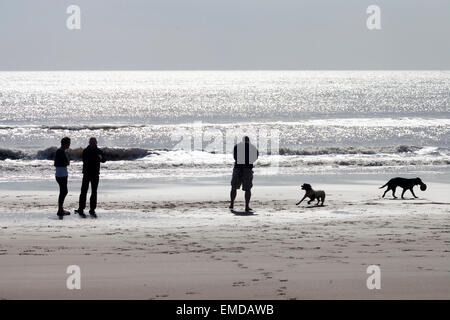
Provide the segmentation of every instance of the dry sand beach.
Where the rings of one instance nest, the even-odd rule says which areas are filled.
[[[81,219],[73,214],[62,221],[55,219],[55,192],[50,190],[1,192],[0,223],[0,299],[305,299],[450,299],[450,228],[448,194],[448,183],[432,183],[426,193],[415,191],[421,199],[393,200],[380,198],[381,190],[376,189],[385,181],[375,180],[349,184],[320,184],[327,192],[326,207],[294,206],[301,194],[297,186],[255,186],[253,206],[255,214],[250,216],[234,215],[228,211],[228,186],[160,186],[156,188],[120,191],[104,187],[100,192],[99,220]],[[67,290],[66,285],[66,267],[77,264],[81,269],[81,290]],[[378,264],[381,268],[381,290],[368,290],[366,267]],[[79,190],[73,190],[68,197],[66,208],[75,208]],[[243,206],[241,192],[235,209]]]

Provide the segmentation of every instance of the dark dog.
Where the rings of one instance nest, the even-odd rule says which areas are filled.
[[[317,204],[318,206],[320,201],[321,202],[320,206],[323,206],[325,198],[325,192],[321,190],[316,191],[312,189],[311,185],[309,184],[302,184],[301,189],[306,191],[304,197],[295,205],[299,205],[304,199],[308,197],[310,199],[307,203],[309,204],[316,199],[317,199]]]
[[[396,188],[399,187],[403,188],[403,192],[402,193],[401,198],[404,199],[404,195],[407,190],[410,190],[414,198],[418,198],[414,193],[412,188],[416,185],[420,185],[420,190],[425,191],[427,187],[426,184],[424,184],[420,178],[407,179],[405,178],[397,177],[390,180],[384,185],[379,189],[381,189],[387,186],[388,187],[384,193],[382,197],[384,198],[385,194],[390,190],[392,190],[392,194],[394,198],[398,198],[395,195]]]

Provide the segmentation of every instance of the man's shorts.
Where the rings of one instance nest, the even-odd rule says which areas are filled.
[[[231,183],[232,188],[234,189],[238,189],[242,186],[242,190],[245,191],[250,191],[253,185],[252,183],[253,179],[253,170],[250,168],[235,168],[237,167],[233,168],[233,173]]]

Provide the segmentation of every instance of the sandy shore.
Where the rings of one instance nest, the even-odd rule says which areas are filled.
[[[100,190],[99,220],[82,219],[72,214],[63,221],[55,220],[55,192],[44,190],[37,192],[1,191],[0,196],[0,299],[273,299],[398,299],[450,299],[450,204],[448,200],[449,184],[433,183],[425,193],[415,191],[420,199],[397,200],[380,199],[381,191],[376,188],[386,181],[361,181],[357,184],[320,184],[327,193],[326,207],[294,206],[300,195],[298,186],[255,187],[253,206],[256,214],[249,216],[231,214],[228,208],[228,186],[181,187],[117,190]],[[67,290],[66,285],[66,267],[77,264],[81,269],[81,290]],[[381,268],[381,290],[368,290],[366,267],[378,264]],[[76,208],[77,194],[76,190],[68,196],[67,207]],[[237,209],[242,208],[242,193],[238,194]]]

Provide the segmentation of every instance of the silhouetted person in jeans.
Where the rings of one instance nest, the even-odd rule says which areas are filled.
[[[234,206],[234,202],[237,194],[237,190],[242,186],[242,190],[245,191],[245,211],[249,212],[253,210],[248,206],[251,198],[251,192],[253,177],[253,163],[257,160],[259,153],[256,147],[250,143],[249,137],[245,136],[242,142],[234,146],[233,155],[235,162],[231,183],[230,202],[229,208],[233,210]]]
[[[64,137],[61,141],[61,146],[56,152],[54,160],[55,172],[55,177],[59,187],[58,210],[57,214],[60,220],[62,220],[64,215],[69,215],[70,213],[69,211],[65,211],[63,207],[65,199],[68,193],[67,182],[68,184],[68,172],[67,167],[70,163],[70,161],[66,151],[70,146],[71,141],[69,137]]]
[[[84,210],[86,206],[86,198],[89,187],[89,183],[91,184],[91,188],[90,207],[89,214],[94,218],[98,217],[95,212],[97,201],[97,190],[99,182],[100,167],[100,163],[106,162],[106,158],[102,150],[97,147],[97,142],[96,138],[90,138],[89,142],[89,146],[83,150],[82,156],[83,164],[83,176],[81,189],[81,193],[79,199],[79,208],[74,212],[79,214],[81,218],[86,218],[86,215],[84,214]]]

